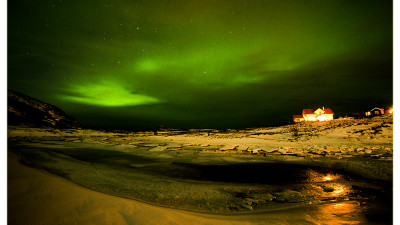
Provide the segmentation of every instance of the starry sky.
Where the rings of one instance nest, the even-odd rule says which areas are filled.
[[[238,128],[267,126],[287,124],[294,114],[301,114],[302,108],[330,107],[337,116],[370,109],[376,106],[391,106],[393,101],[392,44],[393,40],[392,1],[384,0],[308,0],[300,1],[260,0],[99,0],[78,1],[74,0],[8,1],[8,88],[28,95],[57,106],[87,126],[99,128],[148,129],[161,126],[176,128]]]

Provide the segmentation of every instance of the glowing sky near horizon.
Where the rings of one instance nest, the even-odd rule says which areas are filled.
[[[392,98],[392,1],[255,1],[220,0],[216,1],[168,1],[154,0],[78,1],[48,0],[37,2],[23,0],[9,2],[9,18],[8,87],[56,105],[85,124],[99,126],[106,119],[110,121],[110,126],[120,126],[147,128],[162,124],[171,127],[232,127],[263,126],[272,115],[282,114],[272,120],[290,120],[292,115],[300,113],[303,108],[327,106],[338,112],[355,111],[370,107],[391,105]]]

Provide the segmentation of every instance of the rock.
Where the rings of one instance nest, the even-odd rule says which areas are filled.
[[[250,206],[251,205],[259,204],[259,201],[257,199],[247,198],[246,197],[245,202],[246,204]]]
[[[366,150],[365,151],[366,154],[371,154],[372,152],[372,150],[370,149],[368,149]]]
[[[377,154],[375,155],[371,155],[371,157],[375,159],[379,159],[382,155],[383,154]]]
[[[157,147],[160,145],[156,144],[147,144],[143,146],[147,147]]]
[[[287,152],[291,152],[289,151],[293,148],[291,147],[286,147],[283,149]]]
[[[241,151],[245,151],[249,149],[249,147],[245,145],[239,145],[237,148],[237,150]]]
[[[299,192],[287,189],[279,193],[275,193],[276,197],[276,201],[279,202],[283,202],[296,203],[301,202],[303,201],[301,193]]]
[[[209,144],[203,144],[199,146],[203,147],[209,147],[211,145]]]
[[[234,150],[240,145],[227,145],[223,147],[218,150],[224,151],[229,150]]]
[[[165,148],[165,149],[174,150],[181,149],[182,147],[182,145],[176,144],[169,144],[171,145],[167,145]]]
[[[262,149],[253,149],[252,152],[254,154],[260,153],[258,152]]]
[[[183,146],[189,147],[197,145],[195,144],[184,144]]]
[[[267,201],[271,201],[275,199],[276,197],[270,194],[271,193],[266,193],[268,194],[263,195],[262,199]]]
[[[149,151],[154,152],[164,151],[166,148],[165,146],[159,146],[155,147],[149,150]]]
[[[320,152],[319,154],[324,156],[328,154],[328,152],[324,150],[325,151]]]
[[[253,206],[252,208],[253,203],[256,203],[256,201],[258,205],[258,200],[250,199],[251,198],[247,198],[245,199],[244,199],[242,203],[242,207],[247,208],[245,209],[253,210]]]
[[[273,150],[268,150],[267,153],[273,153],[278,152],[278,149],[271,149]]]
[[[282,154],[286,154],[286,150],[285,150],[281,148],[277,150],[279,151],[278,152]]]
[[[361,152],[364,151],[364,148],[362,147],[356,149],[357,152]]]
[[[332,187],[324,186],[322,187],[324,192],[333,192],[335,189]]]
[[[270,202],[276,198],[276,197],[272,195],[269,193],[265,194],[252,194],[251,197],[252,199],[256,199],[260,204],[263,203]]]
[[[253,207],[248,205],[245,203],[243,203],[242,206],[243,207],[250,210],[253,210]]]

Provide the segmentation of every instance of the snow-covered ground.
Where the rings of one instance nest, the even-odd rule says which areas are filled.
[[[383,217],[391,213],[390,202],[391,197],[393,142],[393,124],[391,115],[369,119],[341,120],[319,123],[294,124],[280,127],[219,131],[221,130],[161,130],[157,132],[132,132],[118,131],[110,132],[82,129],[63,130],[15,127],[8,128],[9,157],[17,156],[22,163],[60,176],[88,188],[109,194],[137,200],[156,205],[192,211],[230,214],[256,212],[268,212],[296,207],[303,207],[293,213],[300,217],[308,215],[304,207],[331,207],[335,204],[348,205],[343,209],[354,208],[347,213],[355,215],[346,219],[362,222],[367,214],[377,216],[379,220],[386,221]],[[15,224],[19,224],[16,217],[23,216],[25,212],[16,210],[23,205],[35,204],[41,195],[45,195],[51,206],[51,195],[57,200],[59,191],[52,193],[48,188],[45,194],[38,189],[47,182],[39,182],[17,173],[21,169],[37,173],[14,162],[9,163],[9,204]],[[87,202],[74,201],[82,210],[74,211],[74,217],[80,217],[96,200],[88,198]],[[142,221],[139,214],[124,211],[125,221]],[[242,222],[260,223],[259,216],[250,217],[237,217]],[[194,215],[178,211],[170,211],[162,208],[170,213],[188,218]],[[203,224],[215,224],[219,219],[206,220],[195,217]],[[113,204],[129,204],[115,197]],[[279,211],[277,218],[285,217],[287,212]],[[384,212],[376,212],[376,208],[385,208]],[[170,223],[174,223],[175,219],[180,220],[171,215]],[[237,222],[230,217],[222,220]],[[63,213],[56,211],[57,216],[64,217]],[[338,218],[334,217],[332,222],[338,222]],[[270,215],[272,224],[275,217]],[[42,173],[39,177],[50,175]],[[68,186],[73,189],[78,187]]]

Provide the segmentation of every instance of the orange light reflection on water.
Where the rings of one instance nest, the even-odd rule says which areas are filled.
[[[348,190],[349,191],[347,187],[346,189],[346,187],[339,184],[337,184],[334,188],[333,194],[336,196],[339,196],[347,194]]]
[[[343,202],[331,204],[327,204],[318,206],[316,210],[309,213],[309,220],[314,222],[317,224],[321,224],[321,221],[323,221],[323,224],[329,225],[346,224],[362,224],[367,220],[362,213],[362,210],[358,202],[352,201],[350,202]]]
[[[352,186],[346,181],[342,175],[338,174],[328,173],[328,174],[315,171],[310,169],[306,174],[307,178],[307,182],[310,183],[308,194],[316,199],[325,198],[342,198],[348,196],[352,191]]]
[[[341,175],[337,174],[331,174],[333,173],[325,174],[321,173],[310,169],[310,170],[307,171],[306,176],[308,181],[311,182],[327,182],[331,181],[340,180],[344,178]]]

